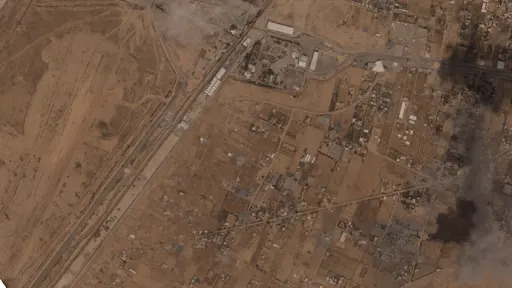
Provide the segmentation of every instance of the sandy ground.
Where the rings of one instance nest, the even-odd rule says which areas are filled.
[[[224,7],[212,7],[210,3],[166,2],[162,9],[149,9],[150,1],[82,0],[36,0],[32,1],[8,1],[0,12],[0,80],[1,99],[0,104],[0,222],[3,230],[0,236],[0,278],[10,287],[52,287],[88,239],[99,240],[103,236],[95,231],[137,174],[165,134],[173,125],[206,73],[237,38],[229,32],[230,24],[242,28],[258,8],[252,4],[240,1],[231,1]],[[231,179],[250,183],[253,179],[238,173]],[[144,183],[153,175],[143,175]],[[112,216],[118,218],[125,212],[120,212]],[[133,188],[142,181],[136,178]]]
[[[26,13],[13,33],[2,33],[2,43],[8,43],[0,52],[0,75],[2,96],[0,100],[0,221],[2,229],[0,236],[0,268],[2,280],[12,287],[22,287],[28,283],[89,206],[95,197],[95,192],[119,161],[121,154],[128,150],[171,98],[177,76],[168,63],[151,27],[148,15],[143,11],[136,11],[118,6],[92,9],[77,7],[54,8],[49,0],[27,8],[21,0],[15,8],[9,2],[1,13],[7,13],[26,8]]]
[[[355,121],[360,88],[365,74],[362,68],[349,68],[323,80],[310,80],[297,96],[235,80],[229,76],[205,110],[192,112],[200,116],[183,135],[166,137],[165,131],[172,128],[177,114],[211,67],[237,38],[234,34],[256,10],[253,1],[162,1],[158,9],[140,9],[125,0],[45,0],[0,2],[0,116],[0,278],[10,287],[300,287],[332,287],[333,278],[346,277],[354,287],[396,288],[405,283],[375,264],[378,244],[394,219],[424,224],[423,233],[436,224],[424,206],[411,213],[398,199],[401,193],[390,188],[413,184],[421,178],[420,172],[387,156],[390,149],[432,160],[432,142],[426,141],[428,129],[416,128],[414,144],[408,148],[398,139],[375,142],[364,156],[344,150],[338,161],[319,151],[328,136],[342,137]],[[275,0],[258,23],[271,19],[356,51],[385,51],[387,29],[392,17],[376,13],[346,1]],[[412,288],[483,286],[458,284],[456,267],[457,247],[421,240],[421,236],[411,237],[417,241],[418,266],[426,270],[411,276]],[[409,113],[419,114],[418,127],[426,121],[419,111],[430,109],[425,75],[407,70],[378,78],[394,92],[390,112],[371,124],[389,134],[398,134],[396,117],[403,95],[412,95]],[[333,89],[339,89],[340,109],[329,112]],[[423,1],[410,10],[417,15],[428,15],[429,6]],[[386,224],[383,233],[373,238],[374,221]],[[167,139],[146,167],[146,161],[161,139]],[[352,220],[359,230],[343,238]],[[445,212],[448,204],[441,201],[432,210]],[[490,279],[488,287],[507,287]],[[338,123],[339,127],[326,126],[322,119]],[[147,5],[151,0],[134,0],[137,4]],[[438,39],[445,50],[450,41]],[[274,172],[282,173],[272,186]],[[359,112],[369,117],[370,110]],[[382,191],[384,181],[389,189]]]
[[[312,279],[325,279],[326,270],[335,268],[344,273],[358,273],[362,267],[359,261],[371,261],[371,257],[363,253],[351,242],[347,242],[342,255],[334,257],[332,261],[349,261],[341,266],[332,266],[323,256],[340,251],[335,241],[331,242],[323,238],[332,233],[334,239],[339,239],[341,232],[336,226],[338,216],[342,210],[336,209],[322,212],[303,223],[289,224],[290,230],[283,232],[271,225],[258,225],[250,228],[233,230],[233,234],[225,238],[225,248],[220,248],[215,245],[202,245],[198,235],[199,231],[221,229],[227,227],[222,213],[232,213],[238,215],[247,208],[252,199],[259,203],[280,197],[278,192],[263,188],[258,194],[259,171],[267,169],[261,156],[281,150],[277,144],[280,135],[285,135],[285,141],[296,146],[299,152],[290,156],[284,168],[282,162],[285,156],[274,160],[272,170],[285,171],[290,167],[297,166],[296,159],[304,151],[314,152],[318,150],[324,131],[301,123],[306,113],[296,111],[291,119],[292,123],[281,129],[266,127],[269,132],[268,137],[249,132],[250,124],[260,121],[266,98],[259,99],[256,104],[250,100],[238,100],[226,101],[220,98],[207,109],[196,124],[183,136],[134,204],[107,238],[75,283],[77,287],[180,287],[196,278],[206,285],[215,287],[229,283],[230,287],[245,287],[250,283],[258,283],[264,287],[282,287],[279,281],[284,281],[297,288],[306,276]],[[387,170],[386,161],[374,154],[363,161],[358,157],[352,157],[347,175],[328,174],[326,182],[342,179],[335,191],[340,202],[378,194],[379,169],[383,174]],[[389,197],[389,203],[382,211],[380,217],[387,221],[393,213],[393,198]],[[375,269],[370,279],[380,279],[386,276]],[[220,96],[233,88],[229,83],[219,91]],[[387,278],[389,284],[380,287],[395,287],[396,283]],[[247,190],[248,195],[243,197],[238,193],[239,189]],[[353,209],[358,206],[348,206],[346,213]],[[290,110],[272,106],[286,113]],[[269,231],[270,238],[266,238],[264,231]]]
[[[326,40],[340,45],[345,48],[350,50],[379,51],[385,51],[387,31],[392,18],[388,15],[374,13],[359,6],[353,5],[348,1],[340,1],[322,0],[313,2],[309,7],[307,19],[306,32],[316,35]]]
[[[189,130],[178,143],[143,192],[140,198],[112,232],[81,276],[76,282],[79,287],[108,287],[115,283],[124,287],[167,287],[189,279],[194,275],[206,275],[209,266],[215,261],[216,256],[214,251],[193,248],[195,242],[191,237],[200,230],[220,227],[216,215],[222,209],[235,209],[236,204],[228,199],[230,194],[226,187],[244,187],[250,191],[256,189],[257,183],[255,177],[259,169],[258,153],[267,153],[274,150],[276,145],[270,138],[260,143],[250,140],[257,138],[241,129],[250,120],[257,115],[253,105],[249,102],[227,104],[219,103],[211,105],[200,122]],[[126,254],[129,259],[125,261],[119,258],[119,253]]]

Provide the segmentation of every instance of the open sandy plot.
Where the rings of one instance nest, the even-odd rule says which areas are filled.
[[[310,105],[315,105],[322,111],[329,111],[329,107],[330,105],[333,92],[335,85],[336,80],[335,78],[325,81],[312,80],[308,81],[307,85],[301,97],[305,99],[310,99]]]
[[[432,8],[431,5],[433,5],[432,1],[413,0],[415,1],[408,1],[409,7],[409,13],[416,15],[420,17],[425,17],[427,18],[431,16],[431,12]]]
[[[200,244],[194,238],[200,230],[221,228],[223,223],[246,209],[251,197],[255,193],[258,183],[257,175],[259,170],[267,165],[258,155],[274,152],[277,144],[273,139],[279,135],[277,130],[273,133],[271,127],[265,128],[272,132],[265,139],[251,132],[249,124],[259,121],[259,108],[249,101],[235,101],[228,103],[215,103],[207,110],[199,123],[190,128],[170,154],[144,191],[140,198],[107,239],[80,278],[77,279],[75,287],[107,287],[115,283],[124,287],[168,287],[178,283],[187,281],[195,276],[203,278],[208,276],[209,267],[215,263],[225,266],[226,273],[235,273],[236,269],[233,265],[240,261],[228,255],[219,263],[215,251],[210,249],[198,249]],[[250,259],[253,252],[247,250],[259,242],[251,242],[250,235],[236,241],[243,243],[233,249],[240,257]],[[233,279],[242,282],[251,279]]]
[[[385,48],[387,31],[391,22],[391,18],[389,15],[377,14],[362,7],[354,5],[347,1],[319,0],[310,5],[307,20],[307,32],[320,37],[328,41],[350,50],[381,51]]]
[[[269,8],[265,14],[265,18],[261,20],[266,20],[292,26],[300,31],[304,31],[306,27],[307,20],[309,7],[313,1],[309,0],[301,0],[297,1],[291,0],[278,0],[272,2]],[[267,23],[262,23],[263,26]]]
[[[25,16],[12,34],[3,34],[9,44],[0,51],[0,175],[0,224],[2,228],[0,235],[0,268],[2,279],[11,287],[21,287],[29,283],[47,259],[90,205],[102,183],[122,157],[139,138],[155,116],[159,114],[171,99],[176,80],[176,74],[168,62],[151,26],[147,13],[124,8],[108,1],[105,8],[53,7],[48,0],[27,8]]]
[[[76,282],[77,287],[107,287],[115,284],[124,287],[170,287],[197,280],[212,286],[228,284],[234,287],[245,287],[251,283],[259,283],[265,287],[279,287],[277,280],[291,282],[306,276],[325,279],[322,273],[331,267],[331,261],[349,261],[346,265],[351,272],[359,265],[348,256],[336,254],[332,257],[325,257],[328,244],[325,239],[336,226],[339,209],[305,217],[306,224],[291,225],[284,223],[288,230],[262,222],[257,225],[237,229],[253,222],[249,215],[266,215],[270,219],[284,214],[273,214],[290,208],[275,205],[297,205],[302,186],[292,177],[294,172],[302,169],[306,179],[309,167],[303,155],[316,155],[319,165],[326,169],[334,169],[334,161],[317,154],[326,132],[307,123],[308,113],[294,108],[285,108],[255,100],[260,98],[278,101],[286,95],[272,90],[229,80],[222,87],[218,93],[221,98],[212,104],[176,145],[136,202],[107,238]],[[351,190],[353,198],[346,196],[340,201],[374,195],[378,183],[380,158],[375,154],[370,160],[352,160],[367,172],[368,165],[376,168],[366,173],[354,166],[355,176],[347,176],[346,195]],[[236,97],[245,95],[243,91],[268,91],[251,94],[252,98]],[[330,179],[327,173],[324,180],[320,176],[318,185],[327,185]],[[204,231],[222,231],[226,229],[232,232],[208,234]],[[327,268],[316,271],[321,263]],[[232,95],[231,102],[223,98]]]
[[[332,98],[332,90],[334,86],[334,80],[322,81],[312,80],[307,83],[304,91],[298,95],[294,97],[283,92],[265,87],[253,85],[248,85],[245,83],[229,79],[224,84],[226,88],[220,91],[218,96],[221,101],[246,100],[251,100],[257,103],[267,103],[278,106],[285,107],[290,107],[314,113],[319,113],[328,112],[331,96]]]
[[[464,280],[459,278],[461,272],[459,268],[455,266],[451,266],[439,271],[431,274],[404,287],[407,288],[432,288],[436,287],[443,288],[470,288],[487,287],[491,288],[504,287],[503,285],[508,285],[507,280],[497,277],[493,277],[490,275],[474,277],[479,279],[468,279]],[[476,274],[480,274],[478,271]]]

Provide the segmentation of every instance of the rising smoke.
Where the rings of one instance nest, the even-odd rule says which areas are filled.
[[[154,15],[155,19],[155,23],[158,28],[165,36],[173,38],[183,43],[199,43],[213,34],[221,28],[214,25],[209,19],[217,17],[222,13],[222,9],[218,6],[213,6],[206,8],[195,4],[190,1],[184,1],[180,0],[176,1],[162,0],[156,3],[163,11],[156,9]]]
[[[155,23],[158,29],[167,37],[172,38],[183,44],[195,44],[200,43],[229,28],[231,24],[241,24],[250,15],[254,15],[257,11],[257,7],[247,2],[240,0],[227,0],[217,3],[217,1],[200,1],[178,0],[145,0],[151,2],[152,8],[154,12]]]
[[[486,137],[485,132],[473,128],[473,135],[467,138],[470,142],[470,148],[468,156],[468,163],[469,169],[465,176],[459,192],[459,197],[474,204],[476,210],[472,217],[472,225],[469,240],[463,244],[462,251],[458,258],[459,270],[458,280],[460,284],[474,284],[490,277],[508,287],[512,287],[512,248],[506,240],[506,234],[500,229],[492,214],[493,156],[490,152],[490,144],[485,141]]]

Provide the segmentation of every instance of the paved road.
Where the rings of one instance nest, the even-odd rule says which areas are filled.
[[[233,230],[237,230],[260,225],[274,223],[289,219],[291,219],[310,214],[333,209],[350,205],[352,205],[371,200],[380,199],[389,197],[393,197],[407,192],[417,190],[419,189],[432,187],[452,180],[454,179],[449,178],[437,181],[433,181],[426,184],[393,191],[385,192],[381,194],[366,197],[348,201],[340,203],[334,203],[330,205],[324,207],[314,208],[299,211],[293,214],[268,219],[260,220],[245,224],[228,228],[212,231],[210,233],[214,234],[227,232]],[[191,239],[201,237],[201,235],[189,237]]]
[[[498,69],[467,64],[461,64],[453,65],[450,63],[428,58],[418,59],[414,59],[364,52],[354,54],[354,61],[363,65],[366,63],[378,60],[388,60],[408,66],[431,69],[434,63],[439,63],[453,69],[483,71],[509,77],[512,73]],[[226,63],[237,49],[249,31],[254,25],[255,21],[248,25],[246,29],[239,39],[228,52],[224,54],[198,88],[193,94],[183,109],[179,112],[179,116],[172,121],[173,126],[177,125],[195,100],[214,76],[215,72]],[[242,228],[262,224],[268,222],[273,222],[308,214],[353,204],[379,198],[397,195],[405,192],[424,187],[428,187],[435,184],[429,184],[392,192],[385,195],[378,195],[352,201],[336,204],[326,207],[299,212],[296,214],[250,223],[243,226],[231,228],[232,229]],[[43,287],[38,284],[45,283],[55,283],[59,278],[48,279],[51,271],[42,271],[38,278],[31,287]],[[81,241],[88,240],[92,237],[92,232],[96,231],[96,228],[104,222],[100,220],[93,225],[84,227],[79,225],[77,229],[92,231]],[[49,259],[47,263],[54,263],[54,260],[61,264],[65,259],[59,258],[63,255],[57,252],[52,259]],[[105,216],[101,218],[103,220],[109,218],[115,205],[103,211]],[[70,248],[65,240],[59,250],[61,252]],[[67,266],[62,266],[62,273],[57,274],[61,276],[71,264],[70,261]],[[74,240],[73,235],[81,233],[78,231],[73,231],[69,237]],[[155,145],[153,148],[156,151],[161,145]],[[134,182],[137,175],[135,172],[132,177]],[[51,269],[54,265],[50,265],[45,268]],[[263,9],[267,9],[269,1],[267,3]],[[131,195],[132,199],[136,199],[136,196]],[[119,203],[123,198],[116,201]],[[146,175],[150,177],[153,175]]]
[[[153,156],[146,162],[146,166],[131,174],[130,185],[123,186],[124,191],[115,197],[116,201],[112,201],[108,207],[101,207],[101,203],[96,209],[90,211],[101,213],[100,221],[91,222],[84,218],[85,225],[77,225],[77,231],[72,231],[55,254],[45,263],[60,263],[59,272],[52,274],[50,270],[55,265],[47,265],[30,287],[70,287],[85,268],[103,241],[124,215],[127,210],[135,200],[156,171],[167,155],[179,139],[174,134],[170,134],[184,117],[195,101],[201,94],[219,69],[233,61],[232,56],[241,50],[245,50],[241,43],[255,23],[256,19],[246,27],[246,28],[240,37],[209,71],[206,76],[170,124],[164,112],[162,121],[169,127],[160,133],[168,136],[161,138],[160,142],[153,146]],[[79,238],[79,243],[75,239],[77,234],[83,234],[86,230],[86,234]],[[108,223],[108,231],[98,228]],[[93,237],[96,231],[100,231],[101,237]],[[62,259],[62,255],[72,252],[67,258]],[[262,9],[266,9],[271,1],[267,1]],[[137,189],[124,189],[125,187]]]
[[[439,70],[442,72],[452,73],[454,72],[463,74],[466,73],[475,73],[484,72],[489,75],[507,79],[512,79],[512,72],[510,71],[503,70],[493,67],[476,65],[476,64],[456,62],[430,58],[420,57],[404,57],[368,52],[353,53],[354,60],[353,64],[360,67],[364,66],[368,63],[374,62],[380,60],[385,60],[395,62],[403,66],[416,68],[433,69],[437,69],[436,65],[439,66]]]

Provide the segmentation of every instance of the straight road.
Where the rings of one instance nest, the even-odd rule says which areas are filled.
[[[220,68],[233,63],[236,57],[231,57],[241,50],[241,44],[262,13],[270,4],[269,0],[265,4],[256,18],[247,25],[244,31],[232,46],[209,71],[195,91],[191,94],[186,102],[171,122],[166,118],[168,113],[163,113],[156,122],[162,122],[166,125],[157,124],[156,129],[166,126],[161,132],[157,144],[152,146],[152,155],[138,171],[130,174],[130,180],[118,190],[118,195],[114,195],[114,200],[107,203],[94,203],[86,215],[101,215],[101,217],[95,217],[96,221],[91,221],[86,217],[71,231],[56,252],[47,261],[37,278],[25,287],[70,287],[86,267],[105,238],[112,230],[135,200],[161,164],[178,139],[172,132],[182,120],[195,101],[201,94]],[[109,223],[107,231],[100,229],[105,223]],[[92,237],[99,231],[103,231],[100,237]],[[111,179],[111,181],[119,181],[119,179]],[[101,191],[105,193],[113,193],[109,191]],[[119,169],[124,170],[124,165]]]

